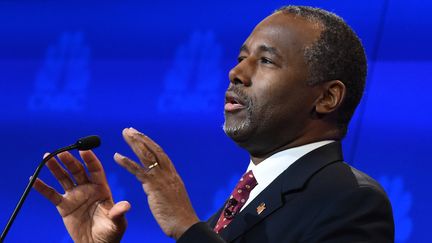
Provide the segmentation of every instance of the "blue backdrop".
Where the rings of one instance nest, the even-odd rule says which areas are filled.
[[[392,202],[396,224],[396,242],[428,242],[431,216],[429,204],[432,199],[428,182],[430,165],[428,151],[432,135],[430,125],[432,121],[431,96],[427,94],[432,87],[432,40],[430,11],[432,2],[424,0],[399,1],[381,0],[347,1],[340,0],[292,1],[269,1],[223,0],[208,2],[195,0],[185,1],[74,1],[70,3],[46,0],[42,1],[4,0],[0,2],[0,123],[2,175],[0,179],[0,227],[5,224],[30,176],[44,153],[74,142],[77,138],[91,134],[101,135],[103,146],[96,150],[103,162],[116,200],[129,200],[134,208],[128,213],[129,226],[123,242],[173,242],[163,235],[148,209],[145,196],[136,180],[113,162],[112,155],[117,151],[133,157],[130,150],[122,140],[121,129],[132,126],[144,132],[160,143],[171,157],[184,180],[197,213],[203,219],[209,216],[221,205],[248,164],[248,155],[226,137],[222,131],[224,90],[228,84],[228,71],[236,62],[239,47],[256,24],[275,9],[286,4],[314,5],[333,11],[344,18],[356,31],[363,41],[369,58],[369,74],[365,96],[355,116],[344,144],[345,156],[350,163],[380,181],[387,191]],[[10,232],[6,242],[71,242],[54,207],[33,190]],[[40,176],[60,189],[46,168]]]

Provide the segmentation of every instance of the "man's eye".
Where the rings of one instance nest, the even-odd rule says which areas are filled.
[[[241,56],[237,58],[238,63],[239,63],[247,57]]]
[[[262,59],[261,57],[261,62],[265,64],[273,64],[273,61],[271,59],[263,57]]]

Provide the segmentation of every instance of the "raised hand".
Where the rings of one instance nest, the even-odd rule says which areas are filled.
[[[59,160],[65,165],[70,174],[61,166],[57,160],[53,158],[48,161],[46,165],[64,189],[65,193],[61,194],[38,178],[33,187],[55,205],[64,222],[65,226],[74,242],[91,243],[99,242],[104,243],[119,242],[126,228],[127,224],[124,214],[130,209],[130,204],[126,201],[122,201],[114,204],[111,192],[102,166],[99,160],[92,151],[80,151],[80,156],[84,161],[89,173],[88,176],[82,163],[71,154],[69,152],[65,152],[58,155]]]
[[[132,128],[123,130],[123,136],[126,141],[140,160],[142,166],[130,159],[117,153],[114,156],[115,161],[134,175],[140,181],[147,196],[149,206],[153,215],[165,234],[175,239],[177,239],[190,227],[199,221],[193,209],[183,183],[169,158],[159,146],[149,138],[143,134]]]

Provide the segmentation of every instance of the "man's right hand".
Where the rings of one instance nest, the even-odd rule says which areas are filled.
[[[70,235],[74,242],[91,243],[101,242],[102,243],[120,242],[122,236],[126,228],[127,224],[124,214],[130,209],[130,204],[126,201],[122,201],[114,204],[111,192],[102,166],[99,160],[92,151],[80,151],[80,155],[87,167],[89,174],[87,174],[82,163],[68,152],[61,153],[58,157],[61,162],[65,165],[70,174],[61,166],[57,160],[53,158],[48,161],[46,165],[66,192],[62,195],[39,179],[36,180],[33,187],[55,205]]]

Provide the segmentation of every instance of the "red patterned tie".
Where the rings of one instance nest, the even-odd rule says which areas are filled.
[[[234,216],[238,213],[248,199],[251,191],[254,187],[258,184],[252,172],[253,171],[249,171],[244,174],[236,186],[224,208],[220,216],[216,225],[215,226],[214,231],[218,233],[223,229],[227,227],[229,223],[233,220]]]

